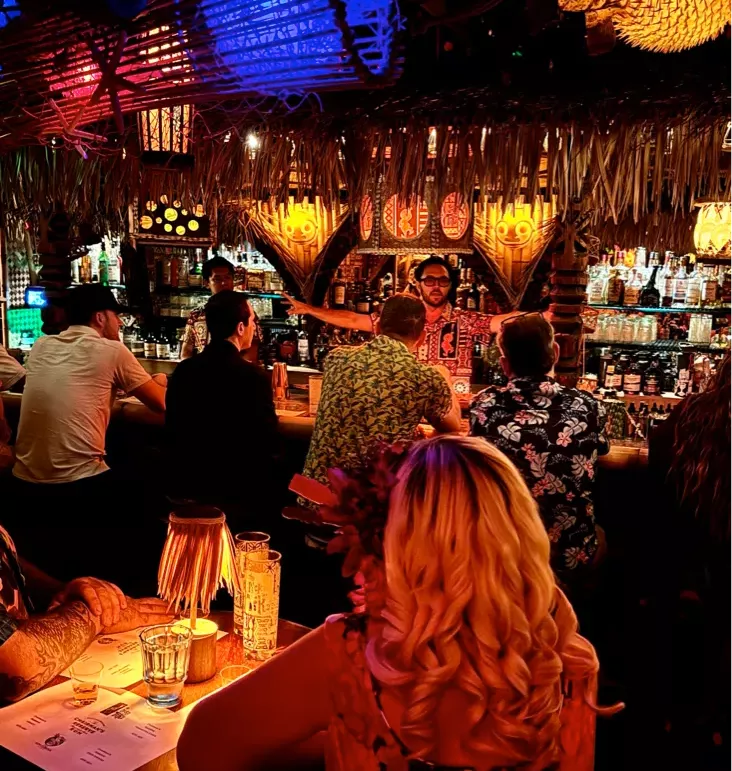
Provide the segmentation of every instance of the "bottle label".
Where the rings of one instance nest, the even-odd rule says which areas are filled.
[[[337,285],[334,289],[334,303],[340,306],[345,305],[346,293],[344,285]]]
[[[654,395],[659,394],[659,380],[654,374],[653,376],[647,376],[644,390],[647,395]]]
[[[624,382],[624,391],[627,393],[636,394],[640,393],[641,387],[641,374],[629,374],[631,373],[625,375]]]
[[[623,374],[613,373],[612,385],[611,387],[616,390],[622,390],[623,380]]]
[[[467,309],[470,310],[477,310],[477,303],[475,299],[471,297],[468,297],[467,302]]]
[[[704,283],[703,290],[703,296],[704,302],[711,303],[716,302],[718,284],[716,280],[709,280]]]
[[[605,376],[604,385],[605,388],[610,389],[614,388],[614,365],[608,365]]]
[[[307,361],[309,358],[309,347],[307,339],[298,341],[298,354],[301,361]]]
[[[359,313],[367,314],[371,312],[370,311],[369,303],[365,302],[358,301],[356,307],[356,311]]]
[[[627,286],[625,290],[625,295],[624,304],[628,306],[636,306],[639,304],[640,296],[640,289],[632,286]]]
[[[662,283],[662,296],[665,298],[669,298],[673,297],[674,285],[674,279],[671,277],[664,279]]]
[[[696,306],[700,304],[701,293],[699,283],[691,281],[687,288],[685,302],[687,306]]]
[[[590,285],[588,299],[588,303],[598,305],[603,303],[603,281],[598,280]]]
[[[609,281],[608,288],[608,304],[617,304],[620,300],[623,289],[623,281],[618,276]]]
[[[168,358],[167,354],[168,352],[168,345],[165,343],[157,343],[155,346],[156,352],[156,356],[161,359]]]
[[[686,297],[687,279],[678,279],[675,281],[673,298],[675,303],[685,303]]]
[[[144,342],[144,354],[146,358],[155,358],[156,354],[156,344],[153,342]]]

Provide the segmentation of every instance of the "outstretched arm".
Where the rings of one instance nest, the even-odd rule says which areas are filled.
[[[284,293],[283,298],[292,306],[288,310],[288,315],[309,315],[319,320],[340,328],[371,332],[373,328],[371,317],[367,314],[361,314],[346,310],[335,310],[323,308],[318,308],[296,300]]]
[[[18,701],[46,684],[61,672],[82,654],[100,630],[100,618],[91,613],[83,602],[78,601],[60,607],[42,616],[18,623],[18,627],[0,647],[0,701]]]

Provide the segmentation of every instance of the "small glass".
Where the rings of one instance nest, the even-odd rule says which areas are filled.
[[[221,671],[220,676],[224,686],[224,688],[252,671],[252,665],[242,664],[237,665],[231,665],[224,667]]]
[[[74,706],[79,707],[86,706],[93,703],[97,700],[98,696],[99,683],[104,666],[101,662],[93,660],[83,660],[75,663],[71,665],[70,670],[71,679],[74,697],[73,698]]]
[[[176,706],[180,703],[183,686],[187,676],[192,635],[191,629],[177,624],[163,624],[145,628],[140,633],[141,648],[143,663],[143,678],[147,686],[148,694],[147,700],[150,706],[168,708]]]
[[[245,554],[253,552],[265,552],[269,549],[270,535],[262,532],[252,531],[248,531],[235,534],[236,566],[241,591],[235,589],[234,596],[234,633],[240,636],[242,635],[243,613],[243,591],[245,579]]]
[[[277,644],[278,619],[281,569],[281,553],[271,550],[261,552],[251,552],[246,555],[245,564],[245,595],[243,618],[243,644],[246,657],[261,660],[267,659],[275,653]]]

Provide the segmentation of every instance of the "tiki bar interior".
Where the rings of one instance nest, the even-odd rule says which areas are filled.
[[[731,233],[730,5],[723,0],[0,0],[0,770],[243,771],[258,769],[326,769],[330,771],[593,771],[730,768],[730,460]]]

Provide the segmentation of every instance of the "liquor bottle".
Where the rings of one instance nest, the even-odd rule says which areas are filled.
[[[392,274],[386,274],[383,279],[382,292],[385,301],[386,300],[394,295],[394,284]]]
[[[478,289],[477,283],[473,281],[470,289],[467,296],[467,309],[473,311],[478,311],[480,306],[480,293]]]
[[[178,276],[178,287],[187,287],[189,284],[189,257],[185,251],[181,251],[179,259]]]
[[[87,254],[81,257],[80,274],[80,279],[82,283],[90,283],[92,280],[91,256]]]
[[[164,287],[171,287],[171,255],[166,251],[162,256],[162,276],[161,285]]]
[[[640,306],[644,308],[655,308],[660,306],[661,296],[656,284],[660,266],[656,264],[648,281],[640,296]]]
[[[643,290],[643,285],[641,280],[639,271],[634,269],[630,279],[625,287],[624,300],[623,305],[629,307],[639,307],[641,293]]]
[[[683,258],[681,257],[679,267],[674,277],[673,302],[673,307],[684,307],[686,299],[686,291],[688,280],[688,276]]]
[[[675,263],[670,253],[666,252],[664,267],[660,275],[660,281],[661,307],[671,307],[673,303],[674,289]]]
[[[118,285],[122,283],[122,272],[119,251],[116,247],[111,247],[108,256],[108,271],[109,283],[112,285]]]
[[[598,387],[605,387],[605,383],[608,366],[613,363],[611,349],[606,347],[600,349],[598,368]]]
[[[148,333],[144,340],[143,350],[145,358],[150,358],[152,359],[156,357],[156,342],[155,338],[152,333]]]
[[[308,336],[303,329],[298,332],[298,341],[297,345],[299,362],[301,366],[308,366],[310,359]]]
[[[661,395],[662,375],[658,359],[654,359],[648,368],[645,372],[642,388],[643,393],[648,396],[652,396]]]
[[[603,383],[603,387],[607,390],[615,390],[615,363],[610,357],[610,361],[607,362],[605,369],[605,377]]]
[[[346,307],[346,284],[343,280],[340,268],[337,272],[337,276],[332,285],[332,307],[335,309],[342,309]]]
[[[470,289],[467,278],[468,271],[463,267],[460,272],[460,281],[456,293],[456,301],[457,307],[463,310],[467,308],[468,296]]]
[[[170,358],[170,343],[163,329],[155,340],[155,354],[156,358],[166,360]]]
[[[703,271],[701,294],[701,303],[703,307],[714,307],[718,304],[719,288],[719,282],[716,269],[713,267],[708,267]]]
[[[626,394],[633,395],[639,395],[641,391],[642,379],[642,371],[637,360],[634,360],[630,365],[625,373],[623,383],[623,390]]]
[[[621,272],[621,267],[617,261],[609,270],[607,286],[607,305],[618,306],[623,305],[625,284]]]
[[[81,283],[80,274],[80,267],[81,259],[76,259],[71,261],[72,284],[77,284]]]
[[[170,277],[169,283],[172,288],[178,288],[179,284],[179,275],[180,261],[177,250],[173,250],[169,263]]]
[[[592,305],[604,305],[607,301],[608,271],[606,259],[606,255],[603,255],[600,262],[591,268],[587,290],[588,296],[588,303]]]
[[[363,281],[361,290],[356,300],[356,313],[370,314],[372,309],[371,306],[371,297],[368,291],[367,285]]]
[[[627,357],[623,355],[618,360],[615,365],[613,379],[613,389],[617,391],[623,391],[623,384],[627,361]]]
[[[726,306],[730,305],[732,298],[732,271],[728,265],[722,268],[719,280],[719,300],[721,305]]]
[[[690,266],[691,270],[687,280],[685,300],[685,307],[694,308],[701,306],[701,289],[702,279],[701,274],[696,264],[690,256]]]
[[[96,253],[96,249],[90,252],[91,266],[91,279],[90,279],[92,283],[99,283],[99,254]]]
[[[99,258],[99,283],[105,286],[108,286],[110,282],[109,275],[109,259],[106,253],[103,239],[102,242],[102,246]]]

